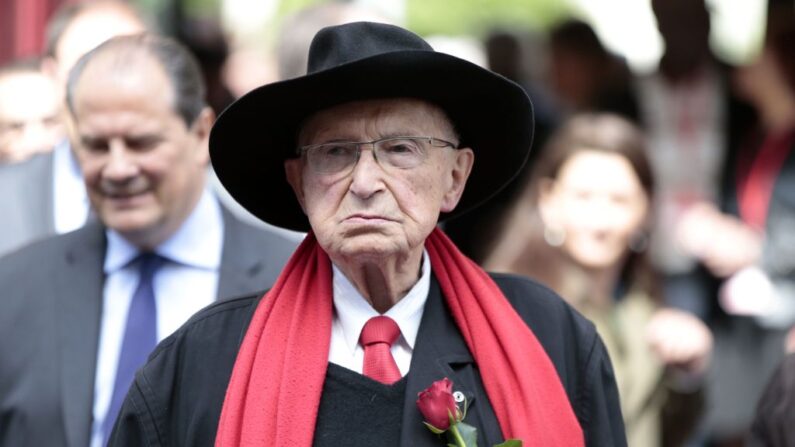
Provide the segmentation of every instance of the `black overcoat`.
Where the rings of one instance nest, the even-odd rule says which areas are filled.
[[[160,344],[145,367],[139,371],[124,404],[111,441],[112,446],[213,446],[227,385],[239,347],[260,296],[252,296],[215,304],[196,314],[185,326]],[[588,446],[625,446],[626,442],[613,371],[605,349],[593,326],[551,291],[528,279],[509,275],[491,275],[497,284],[539,340],[555,366],[585,434]],[[437,282],[433,279],[417,338],[407,381],[401,437],[392,444],[404,446],[440,446],[446,444],[422,425],[422,418],[415,404],[417,393],[443,377],[451,378],[456,389],[467,395],[470,406],[465,420],[478,428],[481,446],[489,446],[502,441],[500,430],[480,379],[477,367],[446,307]]]

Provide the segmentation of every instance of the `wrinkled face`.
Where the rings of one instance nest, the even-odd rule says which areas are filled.
[[[545,224],[566,231],[562,249],[575,263],[590,269],[602,269],[614,267],[627,252],[630,240],[642,227],[647,217],[648,199],[630,163],[621,155],[581,149],[561,165],[557,178],[544,185],[539,205]]]
[[[43,74],[32,71],[6,74],[0,77],[0,161],[19,161],[29,157],[36,153],[51,150],[56,143],[64,137],[64,127],[61,123],[59,112],[60,97],[52,80]]]
[[[420,165],[409,169],[391,168],[380,164],[374,159],[371,145],[363,145],[359,160],[352,171],[339,174],[324,174],[313,171],[305,162],[305,157],[286,161],[287,176],[308,218],[320,244],[333,260],[343,258],[378,262],[394,256],[419,256],[425,239],[435,226],[441,211],[448,212],[454,209],[462,193],[474,159],[471,149],[455,149],[448,147],[427,147],[427,157]],[[390,99],[348,103],[318,112],[304,124],[299,139],[300,146],[338,141],[366,142],[394,136],[429,136],[457,143],[451,126],[441,110],[425,102],[408,99]]]
[[[208,161],[207,138],[212,117],[201,115],[189,129],[173,108],[173,91],[161,67],[149,60],[136,61],[136,69],[126,73],[88,66],[77,86],[74,97],[74,116],[76,124],[75,150],[82,169],[92,205],[103,222],[142,248],[153,248],[176,231],[192,210],[201,195]]]

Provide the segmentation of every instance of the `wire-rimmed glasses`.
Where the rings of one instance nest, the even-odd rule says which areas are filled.
[[[438,138],[423,136],[400,136],[386,138],[365,142],[337,141],[304,146],[298,149],[299,154],[305,156],[310,169],[320,174],[338,174],[344,172],[349,173],[357,163],[362,150],[362,146],[371,145],[373,152],[373,157],[382,168],[410,169],[419,166],[427,157],[429,147],[435,147],[442,148],[447,147],[456,148],[455,144]]]

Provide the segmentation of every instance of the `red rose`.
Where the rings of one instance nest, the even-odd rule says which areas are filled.
[[[451,414],[456,422],[461,421],[462,415],[456,404],[452,391],[453,383],[447,378],[435,382],[428,388],[418,394],[417,406],[425,419],[425,422],[440,431],[446,431],[450,426],[450,416]]]

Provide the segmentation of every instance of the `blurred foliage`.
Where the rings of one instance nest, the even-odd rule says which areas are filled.
[[[217,17],[221,1],[219,0],[181,0],[183,10],[189,17]]]
[[[406,27],[422,35],[440,34],[451,35],[468,35],[479,36],[496,26],[506,26],[514,28],[545,28],[561,18],[570,14],[569,2],[558,0],[406,0]],[[282,17],[310,5],[322,2],[324,0],[280,0],[278,16]],[[210,0],[192,0],[197,2]]]
[[[552,23],[571,13],[571,2],[560,0],[404,0],[406,8],[406,26],[413,31],[423,35],[441,34],[446,35],[467,35],[480,37],[494,27],[502,26],[514,29],[545,29]],[[134,3],[157,16],[168,9],[166,5],[179,1],[186,16],[210,18],[217,16],[223,0],[130,0]],[[313,4],[339,0],[278,0],[277,12],[273,18],[276,24],[286,16]]]
[[[285,16],[304,8],[315,4],[328,2],[321,0],[280,0],[277,15],[281,17]]]
[[[407,27],[420,34],[471,35],[479,36],[496,26],[506,26],[514,28],[522,28],[543,29],[571,12],[567,2],[558,0],[407,0]]]

